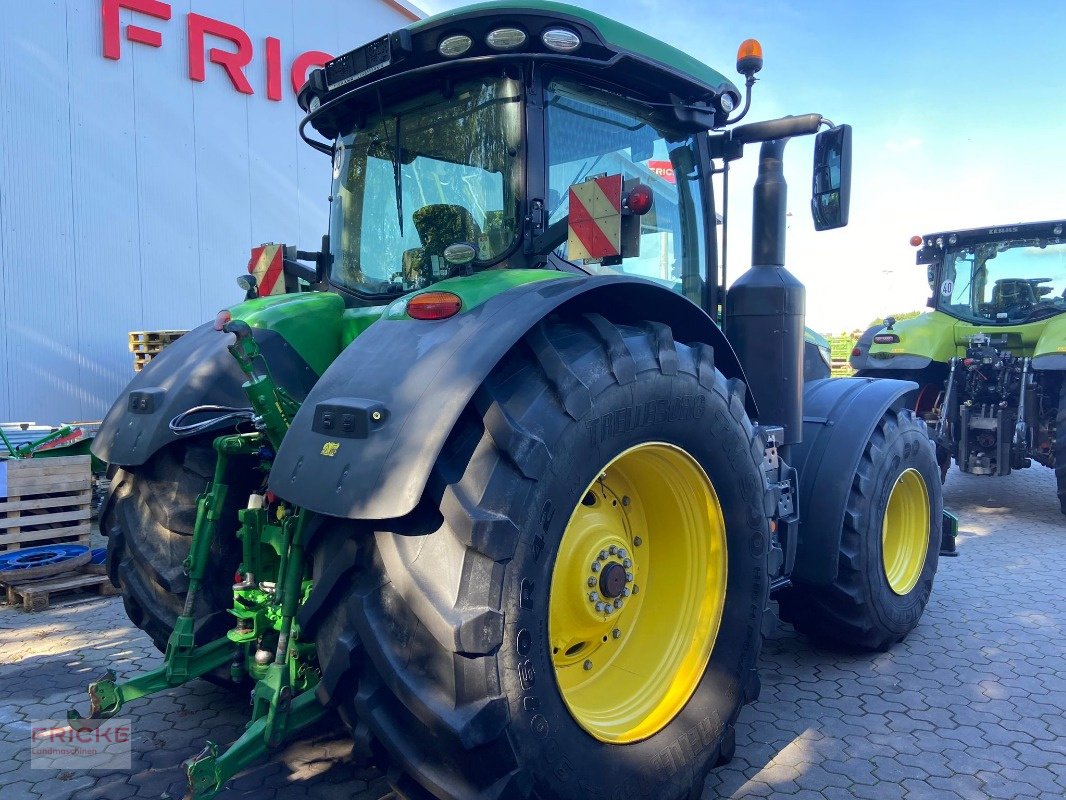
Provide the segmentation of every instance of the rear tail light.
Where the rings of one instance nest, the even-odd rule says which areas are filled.
[[[414,319],[423,320],[440,320],[450,318],[459,312],[462,306],[461,298],[453,293],[447,292],[432,291],[416,295],[407,302],[407,314]]]
[[[878,334],[873,337],[873,342],[877,344],[891,344],[900,342],[900,337],[895,334]]]
[[[638,184],[625,195],[622,202],[623,208],[625,211],[638,216],[646,214],[651,209],[653,201],[653,192],[649,186],[642,184]]]

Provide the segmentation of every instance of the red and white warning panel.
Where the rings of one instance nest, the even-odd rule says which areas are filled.
[[[622,188],[623,184],[622,174],[594,178],[572,185],[569,190],[568,243],[567,257],[571,259],[596,260],[621,255]]]
[[[278,244],[265,244],[251,249],[251,257],[248,264],[248,272],[256,278],[259,296],[263,297],[285,293],[285,286],[282,278],[283,270],[283,257],[284,245]]]

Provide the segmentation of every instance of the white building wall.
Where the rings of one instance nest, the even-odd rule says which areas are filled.
[[[168,22],[124,8],[120,13],[120,59],[105,59],[102,10],[107,0],[30,0],[0,4],[0,421],[56,422],[99,419],[133,374],[126,339],[128,331],[192,328],[241,297],[233,279],[246,268],[250,247],[268,240],[315,249],[325,231],[330,174],[328,159],[302,142],[295,130],[302,115],[290,84],[290,66],[297,55],[313,49],[337,55],[411,21],[414,7],[396,0],[173,0]],[[239,94],[221,66],[207,59],[204,82],[190,80],[187,18],[191,12],[235,25],[247,33],[255,54],[244,72],[255,94]],[[269,35],[281,40],[282,101],[267,99],[266,39]],[[127,40],[127,24],[161,33],[159,48]],[[230,42],[209,36],[205,46],[233,50]],[[153,0],[122,0],[122,5],[151,7]]]

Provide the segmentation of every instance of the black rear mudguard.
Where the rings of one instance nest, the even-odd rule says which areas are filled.
[[[105,462],[125,467],[141,466],[159,449],[178,438],[169,428],[170,419],[180,413],[200,404],[215,404],[245,408],[250,404],[241,387],[246,378],[227,348],[234,336],[214,330],[213,324],[208,323],[193,330],[166,347],[137,374],[109,410],[92,445],[92,453]],[[280,334],[268,329],[252,328],[252,334],[269,364],[275,380],[298,400],[302,400],[317,380],[316,374]]]
[[[792,447],[792,460],[800,475],[800,506],[801,518],[793,577],[807,584],[822,585],[832,582],[837,576],[844,515],[855,474],[869,437],[886,411],[906,407],[907,396],[918,388],[913,382],[890,379],[837,378],[814,381],[805,385],[804,398],[803,442]]]
[[[724,334],[701,309],[683,297],[643,279],[621,276],[599,276],[530,283],[501,293],[472,310],[442,321],[378,320],[340,354],[308,396],[278,452],[269,480],[269,488],[282,498],[310,510],[340,518],[383,519],[403,516],[414,510],[448,434],[477,389],[500,359],[542,319],[565,308],[566,313],[598,312],[618,325],[648,320],[669,324],[677,341],[709,343],[714,349],[715,366],[728,377],[744,378],[742,369]],[[746,398],[749,415],[757,415],[751,395]]]

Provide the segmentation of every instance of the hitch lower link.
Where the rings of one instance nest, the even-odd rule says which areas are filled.
[[[299,511],[280,520],[280,525],[267,524],[265,509],[253,507],[241,512],[242,527],[238,532],[245,548],[242,572],[262,562],[258,549],[264,544],[276,551],[276,580],[271,593],[255,589],[245,583],[234,585],[234,612],[239,625],[227,635],[198,647],[195,642],[194,610],[228,491],[224,478],[230,456],[255,456],[265,443],[261,434],[240,434],[216,438],[214,445],[218,455],[213,483],[198,499],[196,520],[189,555],[183,566],[190,580],[183,608],[167,644],[163,666],[127,681],[117,682],[113,670],[89,684],[89,717],[69,709],[67,716],[71,728],[78,731],[96,727],[95,721],[113,717],[130,701],[180,685],[228,666],[235,680],[247,675],[257,679],[252,702],[252,718],[243,733],[224,753],[210,740],[202,752],[185,762],[190,800],[207,800],[215,796],[231,778],[295,732],[319,719],[326,712],[314,693],[315,675],[304,666],[308,646],[294,642],[293,620],[311,584],[304,580],[305,565],[303,544],[307,513]],[[277,631],[277,648],[268,660],[256,644],[264,633]]]

